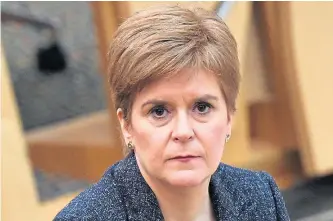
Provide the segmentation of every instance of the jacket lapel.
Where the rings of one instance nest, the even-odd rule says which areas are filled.
[[[132,151],[122,162],[119,166],[119,176],[121,176],[121,181],[119,184],[121,195],[123,195],[129,221],[151,220],[162,221],[163,217],[160,209],[155,195],[142,176],[137,164],[134,153]]]
[[[221,163],[218,167],[215,173],[212,175],[209,187],[209,192],[210,196],[213,206],[215,214],[216,220],[219,221],[231,221],[238,220],[239,212],[239,210],[235,204],[235,199],[233,199],[233,191],[230,187],[226,181],[229,178],[225,177],[224,169],[224,165]]]

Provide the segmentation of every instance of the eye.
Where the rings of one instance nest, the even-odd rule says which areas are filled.
[[[164,106],[158,105],[160,106],[153,107],[150,111],[150,113],[154,118],[161,119],[166,117],[168,113],[168,111]]]
[[[203,115],[208,113],[212,107],[212,105],[206,102],[197,102],[194,107],[194,111],[198,112],[199,114]]]

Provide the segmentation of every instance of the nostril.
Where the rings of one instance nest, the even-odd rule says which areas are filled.
[[[190,137],[174,137],[174,141],[177,141],[184,142],[193,140],[193,136],[188,136]]]

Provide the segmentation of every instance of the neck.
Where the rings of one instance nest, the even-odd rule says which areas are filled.
[[[193,187],[175,187],[159,181],[153,181],[145,177],[146,181],[152,189],[156,196],[165,221],[192,221],[205,220],[210,221],[214,220],[213,208],[211,204],[208,190],[209,186],[209,179],[207,179],[201,184],[197,186]]]

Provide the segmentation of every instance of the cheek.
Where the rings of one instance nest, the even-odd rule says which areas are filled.
[[[133,137],[135,144],[135,151],[142,169],[149,175],[157,178],[163,169],[164,155],[165,151],[168,141],[168,132],[163,128],[157,128],[143,120],[137,120],[137,130],[134,131]]]
[[[149,159],[153,160],[154,159],[159,160],[162,156],[168,141],[169,135],[167,128],[157,128],[151,124],[145,119],[137,119],[134,126],[133,124],[133,136],[136,152],[143,157]]]
[[[198,131],[197,135],[202,144],[207,156],[208,160],[213,162],[222,160],[221,159],[225,142],[225,138],[228,130],[228,126],[227,122],[221,123],[221,121],[214,121],[201,125],[199,130]]]

